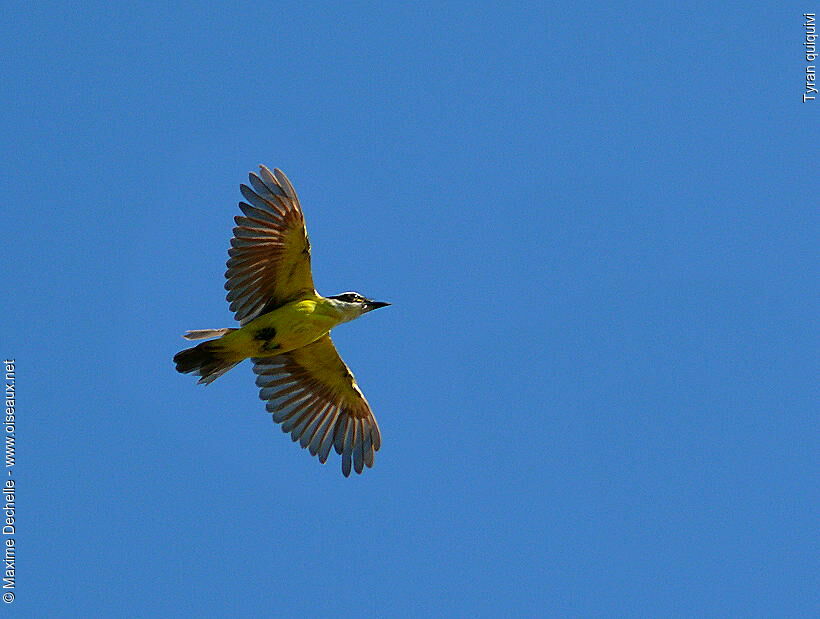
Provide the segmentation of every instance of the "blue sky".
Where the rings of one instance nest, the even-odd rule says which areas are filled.
[[[357,616],[374,617],[807,616],[818,606],[816,354],[818,105],[803,102],[803,7],[778,3],[616,3],[608,5],[505,3],[252,3],[207,7],[200,3],[120,5],[30,3],[6,9],[2,26],[3,331],[1,352],[17,360],[18,582],[13,610],[21,616]],[[170,363],[186,329],[232,325],[223,290],[224,262],[241,182],[260,162],[286,170],[301,196],[311,236],[315,282],[324,295],[354,289],[394,305],[334,331],[334,339],[376,412],[384,439],[374,468],[359,478],[342,479],[336,457],[323,467],[291,443],[266,416],[247,362],[205,389]]]

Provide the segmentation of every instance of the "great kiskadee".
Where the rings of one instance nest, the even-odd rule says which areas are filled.
[[[216,338],[180,352],[173,357],[178,372],[200,375],[200,383],[210,383],[246,358],[251,358],[261,399],[267,401],[266,408],[281,429],[325,463],[332,447],[342,456],[342,473],[349,477],[352,468],[358,473],[373,465],[375,453],[380,447],[381,439],[379,428],[368,403],[347,366],[340,357],[329,335],[330,329],[390,303],[371,300],[354,291],[324,298],[316,292],[311,274],[310,245],[299,200],[289,180],[281,170],[260,166],[259,174],[250,173],[250,185],[240,185],[241,193],[247,201],[238,203],[245,216],[236,216],[226,274],[227,301],[241,327],[189,331],[182,336],[189,340]]]

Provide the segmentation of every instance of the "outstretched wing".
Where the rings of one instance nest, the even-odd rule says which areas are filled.
[[[226,282],[227,298],[238,322],[244,324],[261,314],[300,297],[315,294],[310,262],[310,247],[302,210],[296,193],[286,175],[279,168],[271,172],[264,166],[260,166],[260,174],[249,173],[251,187],[241,184],[241,191],[247,202],[240,202],[239,207],[245,215],[235,217],[236,224],[227,263]]]
[[[273,422],[280,423],[283,431],[290,434],[294,442],[298,440],[303,448],[308,447],[311,454],[318,457],[323,464],[327,459],[332,446],[342,457],[342,473],[349,477],[352,463],[355,472],[362,473],[364,466],[373,467],[375,452],[380,448],[381,438],[378,425],[366,400],[349,369],[339,356],[329,334],[307,346],[278,356],[253,359],[256,382],[260,389],[260,398],[267,401],[266,410],[273,414]]]

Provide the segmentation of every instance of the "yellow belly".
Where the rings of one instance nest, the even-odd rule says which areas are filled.
[[[239,329],[223,336],[220,341],[226,348],[243,357],[258,357],[273,356],[306,346],[326,334],[340,322],[339,318],[319,301],[313,300],[303,300],[287,304],[251,321]]]

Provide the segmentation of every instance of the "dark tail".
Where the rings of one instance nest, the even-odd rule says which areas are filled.
[[[202,384],[208,384],[238,364],[242,359],[237,360],[235,355],[228,352],[219,344],[219,340],[204,342],[194,347],[181,351],[174,356],[177,371],[181,373],[193,373],[201,377],[198,382]]]

